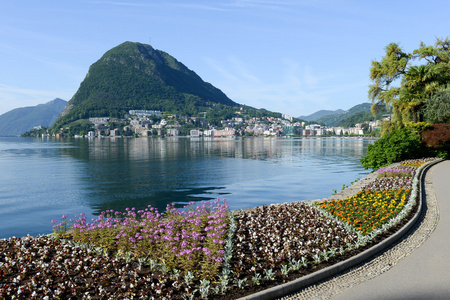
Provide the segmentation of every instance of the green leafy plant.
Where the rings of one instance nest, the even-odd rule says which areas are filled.
[[[362,165],[366,169],[371,168],[375,170],[379,169],[381,167],[389,165],[395,162],[398,162],[403,160],[421,157],[424,152],[419,136],[415,134],[408,128],[403,128],[394,130],[386,134],[381,138],[367,148],[367,155],[360,160]]]

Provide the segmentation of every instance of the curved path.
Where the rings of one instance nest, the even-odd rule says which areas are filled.
[[[281,299],[331,299],[335,300],[348,299],[450,299],[450,161],[444,161],[430,168],[425,176],[426,203],[423,216],[411,231],[401,240],[369,261],[339,275]]]

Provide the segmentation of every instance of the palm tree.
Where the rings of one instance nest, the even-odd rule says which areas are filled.
[[[402,86],[400,92],[399,98],[397,102],[400,108],[407,109],[413,113],[414,122],[419,122],[419,110],[426,102],[429,97],[437,91],[440,85],[438,78],[442,71],[437,66],[423,65],[418,66],[411,66],[406,72],[402,80]]]

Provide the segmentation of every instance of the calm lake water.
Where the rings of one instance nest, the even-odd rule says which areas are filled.
[[[340,190],[342,186],[366,175],[369,171],[362,168],[358,160],[366,154],[367,145],[373,141],[354,138],[297,138],[285,139],[256,137],[252,138],[219,139],[160,138],[72,139],[62,140],[30,138],[0,138],[0,238],[51,233],[51,219],[59,220],[63,214],[73,215],[83,212],[90,218],[107,209],[124,211],[126,207],[141,209],[151,205],[163,211],[168,203],[175,202],[179,208],[192,201],[213,200],[219,197],[227,199],[230,209],[248,208],[267,204],[309,200],[329,197],[334,189]]]

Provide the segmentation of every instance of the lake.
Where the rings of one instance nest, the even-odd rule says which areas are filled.
[[[266,204],[318,199],[331,196],[334,189],[338,190],[358,178],[364,177],[369,171],[362,168],[359,161],[366,153],[367,145],[374,141],[360,138],[267,138],[261,137],[226,139],[190,138],[117,138],[73,139],[29,138],[0,138],[0,239],[15,236],[46,234],[52,231],[51,219],[59,220],[64,213],[70,217],[83,212],[90,218],[97,216],[102,211],[110,209],[123,211],[127,208],[145,209],[149,204],[163,212],[167,204],[176,203],[177,207],[182,207],[192,201],[226,199],[231,209],[249,208]]]

